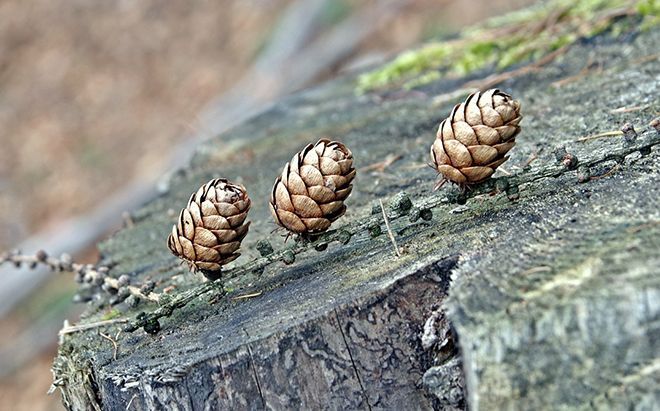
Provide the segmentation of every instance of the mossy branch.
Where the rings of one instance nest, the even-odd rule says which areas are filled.
[[[356,88],[358,94],[396,86],[409,90],[448,76],[464,76],[483,69],[492,68],[501,71],[520,63],[535,60],[571,45],[581,38],[588,38],[614,26],[621,16],[628,15],[644,16],[645,26],[658,25],[658,19],[653,13],[657,8],[651,0],[591,0],[578,2],[563,0],[556,0],[517,12],[513,12],[477,26],[465,29],[459,38],[427,44],[419,49],[405,52],[384,66],[358,76]]]
[[[399,193],[390,200],[387,215],[388,219],[393,222],[407,216],[413,221],[420,218],[432,219],[432,209],[443,204],[462,203],[477,196],[498,192],[505,192],[512,198],[516,196],[519,186],[532,183],[545,178],[554,178],[578,169],[578,181],[584,181],[580,174],[589,173],[589,169],[609,161],[621,162],[628,155],[639,152],[643,155],[648,154],[654,146],[660,144],[660,134],[652,128],[633,139],[620,139],[610,142],[607,151],[589,150],[579,159],[564,149],[557,157],[557,162],[545,164],[536,169],[523,169],[519,174],[491,179],[464,192],[457,190],[448,190],[431,195],[412,203],[405,193]],[[125,330],[131,332],[143,327],[151,332],[159,330],[159,319],[170,315],[177,309],[184,307],[190,302],[209,292],[216,290],[225,293],[224,284],[228,281],[256,273],[263,279],[262,271],[270,264],[280,261],[290,264],[295,261],[295,256],[311,249],[322,250],[333,242],[348,243],[352,236],[367,232],[374,237],[383,234],[380,228],[384,221],[379,207],[370,216],[357,220],[342,227],[319,235],[313,239],[302,238],[291,245],[274,252],[265,251],[263,256],[223,274],[222,279],[206,282],[180,293],[159,301],[160,307],[149,313],[141,313],[136,320],[126,326]],[[269,276],[275,279],[280,273],[274,273]],[[567,154],[571,160],[566,162]]]
[[[39,250],[33,255],[25,254],[18,250],[13,250],[0,254],[0,265],[7,263],[12,264],[17,268],[24,266],[33,269],[40,265],[47,267],[51,272],[69,272],[74,273],[76,282],[87,285],[99,288],[114,296],[116,301],[122,301],[130,295],[142,299],[155,302],[159,301],[159,294],[152,292],[152,290],[130,285],[130,278],[125,275],[115,278],[108,275],[111,267],[103,265],[83,264],[75,262],[69,254],[63,254],[59,257],[50,256],[43,250]]]

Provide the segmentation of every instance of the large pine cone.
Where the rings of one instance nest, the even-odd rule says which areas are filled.
[[[472,94],[462,103],[454,107],[449,117],[440,124],[435,141],[431,148],[431,157],[436,170],[449,180],[462,185],[474,184],[488,179],[494,172],[496,168],[508,159],[507,153],[515,144],[515,137],[520,131],[519,124],[522,118],[520,111],[520,103],[498,89],[491,89],[483,93],[477,92]]]
[[[271,194],[270,205],[271,212],[277,224],[294,233],[301,234],[310,234],[317,233],[327,230],[334,221],[344,214],[346,207],[343,202],[351,192],[352,188],[351,184],[356,172],[353,166],[353,159],[351,151],[341,143],[323,139],[314,144],[307,145],[303,150],[295,155],[290,162],[286,164],[280,177],[276,180]]]
[[[172,231],[168,238],[168,246],[174,255],[188,262],[193,270],[200,270],[210,272],[219,272],[222,266],[229,262],[234,260],[240,255],[237,251],[242,240],[248,232],[249,222],[245,222],[251,202],[245,189],[242,185],[232,183],[225,179],[213,179],[199,188],[197,192],[192,195],[186,207],[181,210],[177,224],[173,226]]]

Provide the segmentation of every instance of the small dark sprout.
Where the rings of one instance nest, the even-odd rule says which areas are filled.
[[[169,294],[161,293],[158,298],[158,303],[161,307],[170,303],[172,299],[172,296]]]
[[[578,158],[574,155],[571,153],[566,153],[562,159],[561,163],[566,169],[571,170],[575,169],[577,167],[578,163]]]
[[[518,199],[520,197],[518,185],[512,185],[507,188],[506,193],[509,199],[513,201]]]
[[[558,147],[554,150],[553,151],[555,158],[558,162],[561,162],[566,154],[567,154],[567,150],[566,150],[565,146],[562,146]]]
[[[508,190],[509,186],[509,179],[503,177],[501,178],[496,179],[496,188],[497,192],[505,192]]]
[[[412,207],[413,205],[411,200],[407,193],[403,192],[400,192],[393,197],[390,203],[390,208],[394,211],[398,212],[402,214],[406,214]]]
[[[660,117],[653,119],[649,124],[650,126],[656,130],[656,132],[660,132]]]
[[[143,328],[145,332],[152,335],[156,335],[160,330],[161,328],[159,323],[158,320],[151,320],[146,323]]]
[[[382,234],[382,230],[379,224],[375,223],[373,224],[371,224],[368,228],[369,233],[372,238],[374,238]]]
[[[624,138],[625,142],[630,143],[634,142],[637,137],[637,133],[634,127],[631,123],[626,123],[622,126],[621,130],[624,134]]]
[[[259,252],[262,257],[266,257],[274,252],[274,250],[271,244],[268,240],[264,239],[260,239],[256,244],[256,248]]]
[[[432,220],[433,216],[433,213],[431,209],[422,209],[420,212],[420,216],[424,221],[428,221]]]
[[[39,250],[38,252],[37,250],[36,256],[35,254],[37,260],[41,262],[46,262],[48,255],[44,250]]]
[[[586,166],[580,166],[577,171],[577,176],[579,184],[580,183],[584,183],[590,181],[591,175],[591,170]]]
[[[295,261],[295,254],[290,250],[286,250],[283,254],[282,258],[282,262],[287,265],[293,264]]]

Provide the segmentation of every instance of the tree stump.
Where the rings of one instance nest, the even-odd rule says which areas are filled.
[[[467,405],[474,409],[613,408],[651,409],[658,406],[660,283],[659,133],[648,125],[658,113],[660,89],[658,59],[647,57],[660,43],[660,30],[654,28],[617,38],[608,33],[570,47],[566,53],[545,66],[498,85],[523,103],[523,130],[509,160],[495,178],[465,193],[448,186],[434,193],[435,173],[425,166],[438,124],[461,98],[437,99],[462,83],[444,78],[413,92],[354,93],[355,76],[344,77],[284,99],[265,112],[203,146],[188,167],[173,174],[166,192],[133,215],[134,223],[101,244],[102,262],[112,264],[112,276],[127,274],[135,284],[151,278],[160,294],[168,287],[175,294],[199,286],[202,277],[188,273],[168,251],[165,237],[191,192],[212,177],[225,177],[245,184],[253,200],[252,227],[234,268],[260,257],[255,243],[267,239],[277,251],[289,246],[273,224],[266,205],[272,184],[285,162],[302,147],[324,136],[340,140],[353,151],[358,172],[347,213],[332,228],[369,221],[368,229],[331,243],[324,251],[309,250],[299,254],[289,266],[278,260],[226,283],[226,296],[215,288],[159,319],[160,332],[154,335],[142,331],[116,333],[141,312],[152,312],[159,306],[143,302],[135,307],[126,301],[112,306],[105,297],[94,296],[80,324],[109,320],[108,325],[63,335],[53,370],[67,409],[435,409],[466,406],[460,389],[465,378]],[[612,136],[577,141],[583,136],[620,128],[627,121],[636,127],[637,137]],[[577,168],[560,162],[552,152],[561,146],[578,159]],[[400,257],[387,233],[378,201],[383,200]],[[444,309],[453,331],[426,319]],[[602,66],[600,71],[584,74],[585,55]],[[412,209],[401,203],[406,197],[412,201]]]

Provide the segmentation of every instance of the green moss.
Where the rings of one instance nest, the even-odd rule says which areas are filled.
[[[441,43],[430,44],[418,50],[406,52],[397,57],[396,59],[381,69],[360,76],[358,80],[358,89],[364,90],[368,90],[388,85],[395,81],[409,78],[426,71],[443,63],[445,59],[453,53],[453,47],[447,44]]]
[[[660,13],[660,2],[655,0],[640,0],[637,4],[637,11],[640,15],[645,16],[653,16],[657,17]]]
[[[102,322],[103,321],[111,320],[117,318],[119,318],[121,316],[121,312],[119,310],[115,309],[112,309],[108,311],[101,317]]]
[[[629,8],[644,16],[648,26],[657,24],[658,6],[656,0],[641,0],[636,3],[629,0],[587,0],[576,2],[572,0],[556,0],[547,4],[538,5],[491,20],[481,25],[466,29],[460,39],[443,42],[435,42],[416,50],[405,52],[383,67],[359,76],[356,89],[360,93],[384,87],[399,86],[408,89],[430,83],[446,76],[462,76],[487,68],[503,70],[513,65],[540,58],[546,54],[571,44],[581,37],[597,35],[615,25],[622,31],[629,30],[621,23],[615,23],[616,19],[606,14],[612,9]]]
[[[403,88],[408,90],[439,80],[441,77],[441,73],[438,71],[429,71],[404,83]]]
[[[640,28],[642,30],[647,30],[653,27],[660,25],[660,1],[652,0],[640,0],[637,4],[637,11],[643,18]]]
[[[577,39],[577,35],[574,33],[570,33],[563,35],[556,38],[551,41],[549,45],[549,50],[552,51],[556,50],[573,43]]]
[[[579,1],[569,0],[560,0],[559,3],[560,7],[566,7],[568,15],[590,18],[592,17],[594,13],[605,10],[623,7],[630,5],[632,1],[618,0],[583,0]]]
[[[463,54],[454,64],[454,70],[456,73],[461,75],[470,73],[492,63],[495,57],[498,53],[499,45],[494,41],[478,41],[468,46]]]

